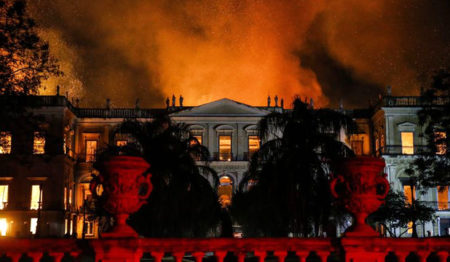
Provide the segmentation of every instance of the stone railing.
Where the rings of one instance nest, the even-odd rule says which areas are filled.
[[[30,257],[32,262],[51,261],[46,259],[52,257],[54,262],[61,262],[64,257],[80,258],[89,257],[101,262],[138,262],[144,257],[152,256],[154,262],[161,262],[163,258],[173,258],[169,261],[180,262],[184,260],[202,262],[205,257],[215,256],[217,262],[231,261],[236,262],[272,261],[325,262],[333,261],[352,262],[374,262],[389,261],[408,262],[413,261],[424,262],[428,261],[447,262],[450,250],[450,238],[383,238],[369,226],[365,222],[366,217],[380,206],[389,189],[389,185],[382,171],[385,165],[383,160],[369,157],[357,157],[345,160],[330,183],[330,188],[333,195],[338,198],[355,217],[353,226],[340,239],[322,238],[246,238],[242,239],[226,238],[193,239],[179,238],[168,239],[140,238],[126,222],[128,215],[138,210],[152,191],[151,174],[143,175],[150,166],[141,158],[137,157],[117,156],[104,163],[103,171],[91,184],[91,191],[95,196],[97,186],[102,185],[105,202],[104,208],[115,216],[117,223],[111,232],[102,234],[103,239],[85,240],[63,239],[26,239],[0,238],[0,254],[10,258],[12,262],[17,262],[24,257]]]

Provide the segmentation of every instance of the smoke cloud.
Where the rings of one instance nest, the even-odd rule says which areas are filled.
[[[195,105],[226,97],[254,105],[264,105],[268,95],[283,97],[288,101],[296,94],[312,98],[319,106],[335,106],[341,98],[348,107],[366,106],[368,99],[382,92],[385,85],[392,85],[394,94],[417,94],[426,74],[436,69],[450,66],[449,2],[442,0],[394,0],[374,1],[340,0],[325,1],[315,0],[234,0],[212,1],[208,0],[100,1],[38,0],[29,3],[31,13],[41,27],[43,37],[49,41],[53,53],[61,62],[65,77],[48,81],[45,92],[52,93],[58,83],[70,96],[80,97],[83,105],[97,106],[103,104],[106,97],[111,98],[114,106],[131,106],[138,97],[143,106],[163,106],[165,97],[182,94],[187,105]]]

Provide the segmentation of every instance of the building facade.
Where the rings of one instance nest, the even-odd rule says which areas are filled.
[[[34,116],[41,116],[43,120],[36,130],[29,130],[18,125],[17,130],[0,130],[0,235],[5,236],[28,237],[33,235],[62,237],[97,238],[99,221],[92,215],[93,203],[89,187],[92,174],[96,172],[92,166],[97,151],[108,144],[123,145],[127,143],[127,136],[114,134],[114,128],[125,119],[132,118],[144,121],[151,121],[153,114],[167,112],[173,121],[186,124],[199,142],[208,148],[211,154],[211,166],[219,174],[220,184],[218,190],[221,204],[225,206],[231,204],[232,196],[248,167],[248,161],[253,153],[259,149],[261,142],[258,136],[258,123],[261,118],[274,111],[281,112],[285,110],[282,106],[250,106],[226,98],[199,106],[189,107],[167,103],[167,107],[158,109],[131,108],[111,108],[108,102],[104,108],[82,108],[74,106],[63,95],[34,97],[40,106],[30,109]],[[392,189],[404,191],[408,198],[408,187],[404,169],[419,151],[415,150],[426,144],[421,136],[416,114],[420,108],[417,104],[402,102],[405,97],[384,97],[378,106],[370,109],[348,110],[338,109],[352,117],[358,125],[358,132],[350,137],[340,134],[338,138],[348,144],[357,155],[381,155],[386,161],[386,170]],[[421,227],[422,233],[428,232],[433,236],[448,235],[450,212],[448,205],[448,190],[433,190],[417,197],[421,201],[425,201],[436,210],[436,220]]]

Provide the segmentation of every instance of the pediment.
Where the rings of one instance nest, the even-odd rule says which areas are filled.
[[[172,117],[207,116],[257,116],[261,117],[266,115],[270,113],[269,111],[241,103],[235,101],[230,99],[225,98],[219,100],[198,106],[187,109],[171,114]]]

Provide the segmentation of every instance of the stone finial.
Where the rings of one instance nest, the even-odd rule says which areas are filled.
[[[267,107],[270,107],[271,105],[271,99],[270,94],[267,99]]]
[[[60,96],[60,87],[58,84],[56,87],[56,96]]]
[[[175,95],[172,95],[172,107],[175,107],[176,102],[176,98]]]
[[[108,97],[106,100],[106,109],[110,109],[110,100]]]
[[[392,94],[392,88],[389,84],[386,88],[386,92],[387,96],[391,96]]]
[[[184,99],[182,95],[180,95],[179,100],[179,106],[182,107],[183,107],[183,101]]]
[[[169,97],[167,97],[165,102],[166,104],[166,108],[169,108],[170,104],[170,101]]]
[[[310,107],[313,108],[314,108],[314,102],[313,98],[310,98]]]
[[[274,99],[275,105],[273,106],[278,107],[278,96],[276,95]]]
[[[284,108],[284,100],[285,99],[281,98],[280,105],[281,108]]]

